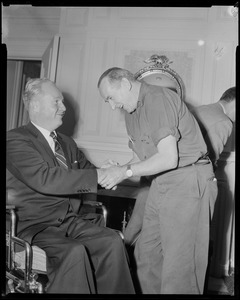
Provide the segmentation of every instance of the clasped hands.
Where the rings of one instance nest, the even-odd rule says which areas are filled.
[[[123,180],[126,179],[126,166],[121,166],[116,162],[112,160],[108,160],[108,161],[104,163],[101,167],[102,168],[97,169],[98,177],[98,184],[100,184],[103,188],[107,189],[111,189],[115,190],[117,188],[117,184]]]

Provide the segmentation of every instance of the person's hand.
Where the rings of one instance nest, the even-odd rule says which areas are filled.
[[[106,189],[111,189],[117,185],[120,182],[125,179],[126,179],[126,174],[125,176],[126,171],[126,167],[114,166],[107,168],[97,169],[98,173],[98,184],[99,184]]]
[[[105,163],[104,161],[100,168],[108,168],[112,166],[119,166],[119,163],[113,160],[109,159],[110,160],[106,160]]]
[[[105,177],[104,168],[102,169],[95,169],[97,170],[98,180],[98,184],[100,184],[100,183]],[[110,189],[115,190],[117,189],[117,185],[114,186]]]

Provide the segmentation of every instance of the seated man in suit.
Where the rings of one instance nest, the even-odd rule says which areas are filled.
[[[11,130],[7,134],[7,179],[8,203],[16,206],[18,218],[17,232],[18,236],[43,249],[47,256],[47,270],[48,280],[47,293],[114,294],[131,294],[135,293],[129,268],[125,249],[121,237],[112,229],[100,226],[100,221],[96,218],[79,215],[82,196],[88,193],[96,193],[98,183],[106,170],[97,168],[90,163],[79,149],[73,139],[55,131],[61,124],[66,109],[64,105],[62,94],[52,81],[45,79],[36,78],[27,82],[23,98],[24,104],[29,114],[30,121],[27,125]]]
[[[193,107],[190,110],[197,120],[199,124],[208,149],[209,157],[213,161],[213,166],[217,167],[217,161],[224,148],[225,145],[232,132],[233,124],[235,121],[236,89],[234,86],[225,91],[217,102],[212,104]],[[147,199],[149,188],[151,184],[151,178],[142,178],[143,185],[137,198],[135,204],[132,214],[124,233],[124,240],[127,245],[131,245],[136,239],[141,230],[142,223],[145,205]],[[211,218],[213,215],[214,203],[211,203]]]

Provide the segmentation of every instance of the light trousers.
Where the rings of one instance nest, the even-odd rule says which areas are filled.
[[[208,261],[209,236],[210,218],[211,217],[210,210],[214,205],[217,195],[217,183],[214,179],[214,175],[211,163],[204,165],[195,165],[171,171],[156,177],[152,182],[145,208],[142,230],[135,247],[135,256],[137,267],[137,274],[143,294],[202,294]]]

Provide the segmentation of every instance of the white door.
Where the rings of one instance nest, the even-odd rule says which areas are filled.
[[[40,76],[41,78],[44,77],[49,79],[55,82],[56,78],[57,63],[58,57],[59,48],[60,38],[57,34],[51,41],[44,53],[42,57],[41,72]]]

